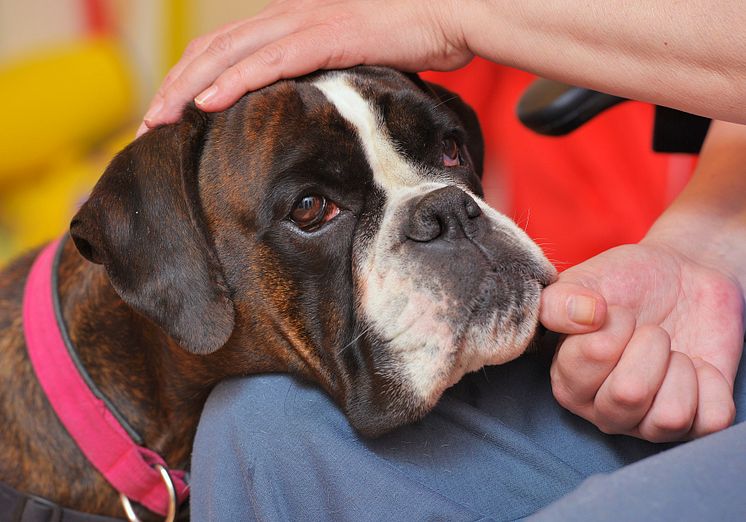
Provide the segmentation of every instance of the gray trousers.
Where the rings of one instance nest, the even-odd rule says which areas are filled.
[[[604,435],[591,424],[558,407],[550,392],[547,363],[527,356],[509,364],[470,374],[446,393],[437,406],[425,419],[375,440],[360,439],[328,397],[316,387],[285,375],[266,375],[228,381],[218,386],[209,398],[198,429],[192,461],[192,520],[238,521],[249,520],[284,521],[345,520],[353,521],[486,520],[529,520],[746,521],[746,423],[738,424],[746,419],[746,363],[742,360],[736,387],[737,425],[716,434],[681,445],[647,443],[630,437]]]

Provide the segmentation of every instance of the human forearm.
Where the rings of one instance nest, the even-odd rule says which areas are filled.
[[[746,24],[746,11],[741,0],[667,2],[640,0],[634,2],[570,0],[310,0],[272,2],[257,16],[227,26],[193,41],[169,74],[152,103],[145,120],[149,127],[176,120],[184,104],[194,98],[199,107],[210,112],[225,109],[244,93],[281,79],[327,68],[344,68],[359,64],[386,65],[405,70],[453,70],[466,64],[474,53],[498,62],[532,71],[546,77],[725,120],[746,123],[746,41],[742,29]]]
[[[746,289],[746,126],[714,121],[702,152],[697,169],[692,179],[676,200],[650,230],[644,241],[655,241],[667,244],[696,260],[719,269],[738,280],[742,289]]]
[[[742,29],[746,24],[746,8],[741,0],[669,2],[642,0],[636,2],[567,0],[525,0],[518,2],[503,0],[469,0],[467,15],[459,18],[462,37],[472,52],[492,60],[532,71],[542,76],[631,98],[643,100],[729,121],[746,123],[746,41]]]

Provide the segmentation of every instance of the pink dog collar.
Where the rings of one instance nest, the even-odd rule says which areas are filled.
[[[23,325],[29,356],[38,379],[48,399],[60,420],[85,456],[118,492],[154,512],[164,516],[173,512],[173,501],[161,473],[155,468],[162,465],[174,486],[177,505],[188,497],[189,488],[185,480],[186,472],[167,469],[165,461],[155,452],[136,443],[139,436],[124,422],[126,429],[120,421],[121,415],[107,405],[108,401],[94,385],[87,374],[83,375],[73,359],[77,357],[67,335],[57,301],[56,272],[64,241],[58,240],[45,247],[34,262],[26,283],[23,306]]]

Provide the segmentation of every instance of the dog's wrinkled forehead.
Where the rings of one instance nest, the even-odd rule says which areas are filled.
[[[359,137],[376,183],[383,189],[415,185],[421,182],[421,178],[416,169],[396,147],[394,142],[388,131],[379,108],[375,104],[375,100],[364,98],[362,93],[356,88],[347,75],[342,73],[315,81],[314,86],[321,90],[329,101],[336,107],[342,117],[353,126]]]
[[[313,183],[330,191],[327,195],[334,199],[337,191],[364,193],[375,186],[383,194],[390,194],[394,190],[422,183],[426,178],[443,177],[441,141],[446,133],[463,143],[466,137],[459,117],[431,93],[425,91],[401,72],[375,67],[357,67],[351,70],[323,72],[301,79],[282,82],[248,95],[233,109],[217,115],[202,157],[200,178],[215,190],[230,186],[230,191],[215,198],[217,208],[206,211],[224,213],[227,206],[236,213],[257,212],[263,216],[267,205],[286,196],[291,199],[298,185]],[[227,179],[234,176],[249,176],[251,183],[238,189]],[[473,186],[478,187],[478,178],[474,175]]]
[[[388,75],[378,74],[374,71],[370,74],[343,72],[329,73],[313,80],[311,85],[320,90],[339,115],[354,129],[368,165],[372,171],[374,183],[385,192],[420,184],[428,178],[442,174],[442,169],[435,168],[441,159],[438,147],[444,134],[452,134],[462,141],[464,132],[458,118],[431,94],[427,94],[404,75],[390,71]]]

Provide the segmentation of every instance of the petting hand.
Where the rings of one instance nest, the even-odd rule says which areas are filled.
[[[545,290],[542,297],[541,322],[550,330],[568,334],[557,350],[551,369],[552,386],[555,397],[562,406],[593,423],[606,433],[630,435],[656,442],[680,440],[698,437],[726,428],[734,421],[733,385],[743,346],[743,298],[739,282],[725,274],[697,263],[664,244],[646,240],[639,244],[622,246],[608,251],[562,273],[558,281]]]
[[[411,0],[275,0],[255,17],[233,23],[191,42],[180,60],[169,72],[149,107],[138,135],[155,126],[176,121],[184,105],[194,98],[198,106],[205,111],[217,111],[226,109],[245,93],[282,79],[309,73],[319,69],[344,68],[359,64],[387,65],[409,71],[457,69],[470,61],[472,56],[462,36],[459,24],[458,1],[426,2]]]

